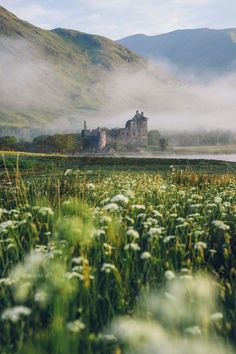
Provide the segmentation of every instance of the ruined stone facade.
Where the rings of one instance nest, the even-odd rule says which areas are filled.
[[[106,131],[102,130],[98,127],[97,129],[93,130],[91,130],[87,129],[87,125],[85,121],[84,124],[84,128],[81,133],[82,141],[85,149],[96,150],[102,151],[106,146],[107,144],[107,135]]]
[[[81,133],[83,142],[85,148],[89,149],[93,149],[101,151],[106,147],[108,143],[113,142],[117,142],[126,145],[141,147],[147,146],[148,142],[148,128],[147,126],[148,118],[145,117],[143,113],[136,112],[134,117],[126,122],[125,128],[121,128],[108,130],[102,130],[98,128],[94,130],[88,130],[87,128],[86,121],[84,124],[84,128]]]

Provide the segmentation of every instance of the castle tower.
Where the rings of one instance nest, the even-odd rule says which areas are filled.
[[[131,120],[127,121],[126,125],[125,144],[129,145],[146,146],[148,145],[148,125],[147,127],[148,118],[145,117],[143,112],[139,113],[138,109],[135,115]]]
[[[106,131],[104,131],[100,129],[98,131],[98,144],[97,149],[101,151],[102,150],[106,147],[107,143],[107,135]]]

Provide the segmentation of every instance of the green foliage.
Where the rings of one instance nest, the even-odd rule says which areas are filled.
[[[164,137],[162,137],[161,139],[160,137],[159,145],[161,150],[163,151],[167,150],[168,144],[168,139]]]
[[[79,151],[79,139],[80,139],[79,135],[65,134],[55,134],[57,135],[49,136],[41,136],[37,137],[33,140],[32,147],[31,147],[33,151],[43,153],[72,153],[72,154]]]
[[[159,146],[160,144],[161,135],[159,131],[157,130],[152,130],[148,132],[148,145],[153,146]]]
[[[0,137],[0,149],[5,150],[12,150],[16,149],[17,143],[18,142],[16,137],[14,136],[7,136],[3,137]]]

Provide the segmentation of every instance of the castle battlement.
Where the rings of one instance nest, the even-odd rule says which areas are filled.
[[[87,124],[85,120],[84,124],[84,128],[82,131],[81,136],[85,146],[86,147],[91,149],[102,150],[106,147],[109,142],[118,142],[124,145],[128,145],[140,147],[145,147],[148,143],[148,128],[147,126],[148,118],[144,116],[143,112],[136,111],[134,117],[126,122],[125,128],[113,129],[107,130],[103,130],[99,128],[92,130],[87,129]]]

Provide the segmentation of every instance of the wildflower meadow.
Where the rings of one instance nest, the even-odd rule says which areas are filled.
[[[102,173],[99,169],[68,169],[59,176],[53,175],[22,176],[17,169],[14,174],[5,174],[0,186],[0,353],[44,354],[94,353],[115,354],[125,353],[150,354],[184,353],[203,354],[213,352],[221,354],[235,353],[236,337],[236,173],[197,173],[190,170],[183,171],[171,166],[166,173],[125,170],[108,170]]]

